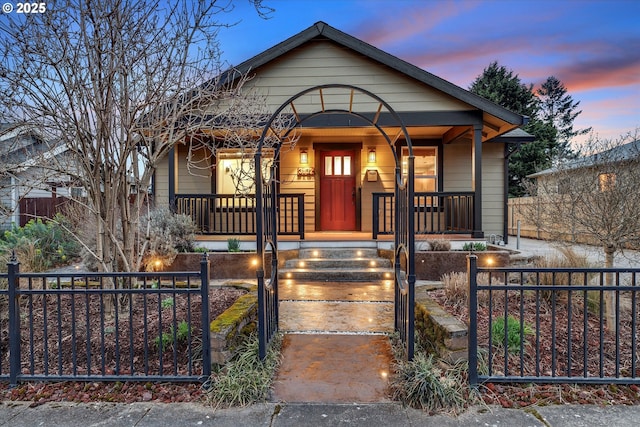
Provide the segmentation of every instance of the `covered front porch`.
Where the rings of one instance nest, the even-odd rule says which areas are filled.
[[[243,236],[255,238],[256,230],[255,195],[239,197],[232,194],[175,194],[175,213],[189,215],[197,226],[197,235],[224,238]],[[310,215],[305,210],[305,193],[278,193],[278,232],[284,241],[290,236],[301,240],[323,238],[339,234],[361,238],[377,240],[393,235],[395,219],[394,192],[372,192],[371,197],[372,207],[365,211],[372,216],[365,221],[371,225],[370,230],[316,230],[305,227],[305,218]],[[443,193],[423,192],[415,194],[414,213],[415,234],[422,237],[442,235],[483,237],[475,234],[474,209],[474,192],[451,192]],[[361,200],[361,195],[356,197]]]

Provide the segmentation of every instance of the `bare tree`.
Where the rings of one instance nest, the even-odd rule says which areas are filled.
[[[144,231],[139,229],[140,219],[148,205],[145,200],[155,168],[176,143],[187,143],[191,151],[206,148],[213,154],[217,148],[237,144],[238,137],[248,147],[255,146],[256,130],[266,115],[265,104],[242,88],[249,76],[237,75],[232,78],[219,79],[222,70],[217,40],[218,31],[225,25],[218,19],[232,7],[232,2],[200,1],[117,0],[93,1],[68,0],[47,2],[45,13],[27,15],[7,14],[0,23],[0,122],[27,122],[46,132],[48,138],[66,145],[77,166],[76,171],[52,161],[43,163],[40,167],[66,171],[88,192],[86,212],[95,224],[95,249],[89,247],[103,271],[138,270],[145,244]],[[253,134],[242,137],[228,131],[232,122],[236,128]],[[259,14],[268,13],[259,0],[251,0]],[[234,109],[235,104],[246,106],[251,99],[253,107],[247,110]],[[194,161],[191,166],[196,171],[199,165]]]
[[[565,237],[568,231],[574,235],[579,234],[582,239],[601,245],[604,251],[606,268],[613,268],[615,253],[630,247],[637,247],[640,242],[640,180],[640,138],[637,130],[634,134],[627,134],[616,140],[604,140],[593,137],[585,146],[589,148],[578,159],[560,164],[543,176],[537,178],[537,196],[545,199],[545,202],[537,205],[544,208],[543,217],[545,231],[556,238]],[[607,325],[610,330],[616,330],[613,315],[613,295],[605,301],[607,308]],[[612,277],[608,276],[606,280],[608,285],[612,285]]]

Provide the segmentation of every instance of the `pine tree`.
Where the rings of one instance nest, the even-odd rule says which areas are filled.
[[[574,137],[585,134],[591,131],[591,128],[574,130],[573,124],[575,119],[582,111],[576,111],[580,103],[567,94],[567,89],[560,80],[553,76],[549,76],[537,91],[537,94],[540,101],[540,119],[544,122],[552,126],[556,129],[557,137],[557,143],[555,157],[562,158],[567,158],[574,157],[575,154],[571,148],[571,141]]]
[[[531,117],[535,116],[538,110],[537,99],[533,91],[533,85],[528,86],[522,83],[518,75],[514,75],[512,71],[494,61],[476,79],[471,85],[469,90],[474,93],[494,102],[499,105],[513,112]]]
[[[469,90],[474,93],[494,102],[516,113],[529,116],[530,121],[523,129],[536,137],[535,141],[524,146],[510,157],[509,172],[509,195],[516,197],[525,194],[525,184],[526,176],[550,166],[555,142],[555,128],[538,120],[539,102],[533,90],[533,85],[524,85],[517,74],[493,61],[471,85]]]

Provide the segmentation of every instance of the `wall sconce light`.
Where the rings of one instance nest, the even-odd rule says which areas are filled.
[[[376,161],[376,152],[375,148],[370,148],[368,152],[368,163],[375,163]]]
[[[308,154],[306,149],[300,149],[300,164],[308,164]]]

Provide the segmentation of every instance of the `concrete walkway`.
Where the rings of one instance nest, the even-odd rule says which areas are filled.
[[[279,290],[279,328],[285,333],[281,353],[281,364],[275,377],[271,400],[275,402],[316,403],[373,403],[388,402],[388,379],[393,358],[388,334],[393,333],[393,286],[389,281],[369,282],[311,282],[299,280],[285,280]]]
[[[338,426],[361,427],[423,426],[446,427],[452,426],[559,427],[590,427],[599,426],[622,427],[636,427],[640,418],[640,406],[621,406],[567,405],[532,407],[523,410],[505,409],[498,407],[473,407],[457,417],[442,415],[431,416],[421,411],[403,407],[397,403],[374,404],[280,404],[272,403],[255,405],[243,408],[223,409],[216,410],[206,405],[194,403],[174,403],[170,404],[152,403],[117,404],[105,403],[78,404],[70,403],[49,403],[33,408],[29,407],[29,402],[1,402],[0,407],[0,426],[23,427],[46,426],[83,427],[103,426],[116,427],[142,427],[209,426],[226,427],[249,426],[283,427],[306,426]]]

